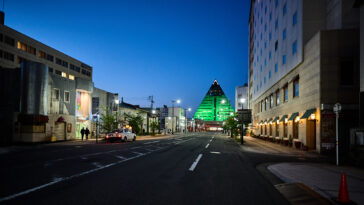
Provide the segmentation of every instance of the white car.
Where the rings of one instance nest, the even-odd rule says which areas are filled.
[[[106,140],[111,142],[114,141],[125,141],[123,142],[131,141],[135,141],[136,139],[136,134],[129,131],[131,130],[128,129],[116,129],[118,130],[114,130],[114,131],[107,134],[106,134],[105,138]]]

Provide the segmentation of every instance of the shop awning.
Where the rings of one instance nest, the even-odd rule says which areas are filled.
[[[288,120],[289,121],[293,120],[297,117],[299,113],[297,111],[295,114],[294,112]]]
[[[280,122],[283,122],[288,116],[287,115],[283,115],[281,119],[280,118]]]
[[[272,120],[274,121],[272,122],[277,122],[275,121],[279,120],[279,116],[278,116]]]
[[[312,113],[313,114],[316,110],[316,108],[307,110],[306,111],[301,118],[302,119],[308,119]]]

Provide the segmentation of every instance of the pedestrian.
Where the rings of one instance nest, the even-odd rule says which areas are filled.
[[[85,131],[86,139],[87,140],[88,140],[88,136],[90,133],[89,129],[87,127]]]
[[[80,132],[81,132],[82,140],[82,142],[84,137],[85,131],[84,127],[83,127]]]

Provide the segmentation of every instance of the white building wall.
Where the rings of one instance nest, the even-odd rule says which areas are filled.
[[[255,35],[254,38],[254,45],[253,78],[253,93],[252,98],[253,100],[257,98],[289,72],[302,62],[303,58],[302,37],[302,0],[287,1],[265,0],[255,1],[254,10],[255,19],[254,26]],[[293,26],[293,16],[297,13],[297,23]],[[293,43],[296,42],[296,53],[293,53]],[[283,16],[283,9],[286,4],[286,12]],[[284,40],[283,38],[283,33],[284,29],[286,33]],[[275,45],[276,41],[278,44],[277,50],[275,50]],[[286,62],[283,62],[283,57],[285,54]],[[278,24],[277,29],[275,25],[277,20]],[[275,70],[275,66],[277,63],[277,70]]]
[[[240,109],[248,109],[248,87],[247,85],[245,86],[237,86],[235,89],[235,112],[236,112]]]

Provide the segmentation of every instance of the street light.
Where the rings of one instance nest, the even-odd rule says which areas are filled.
[[[172,134],[174,134],[174,130],[173,132],[174,126],[174,116],[175,118],[174,113],[174,104],[176,101],[178,105],[179,103],[180,105],[181,101],[180,99],[176,100],[172,100]]]
[[[246,99],[245,98],[241,98],[240,101],[241,103],[245,103],[246,101]]]
[[[155,114],[156,112],[156,110],[152,110],[152,114]]]
[[[188,127],[187,122],[187,111],[191,111],[193,109],[189,108],[185,108],[184,111],[185,109],[185,132],[187,135],[187,125]]]

